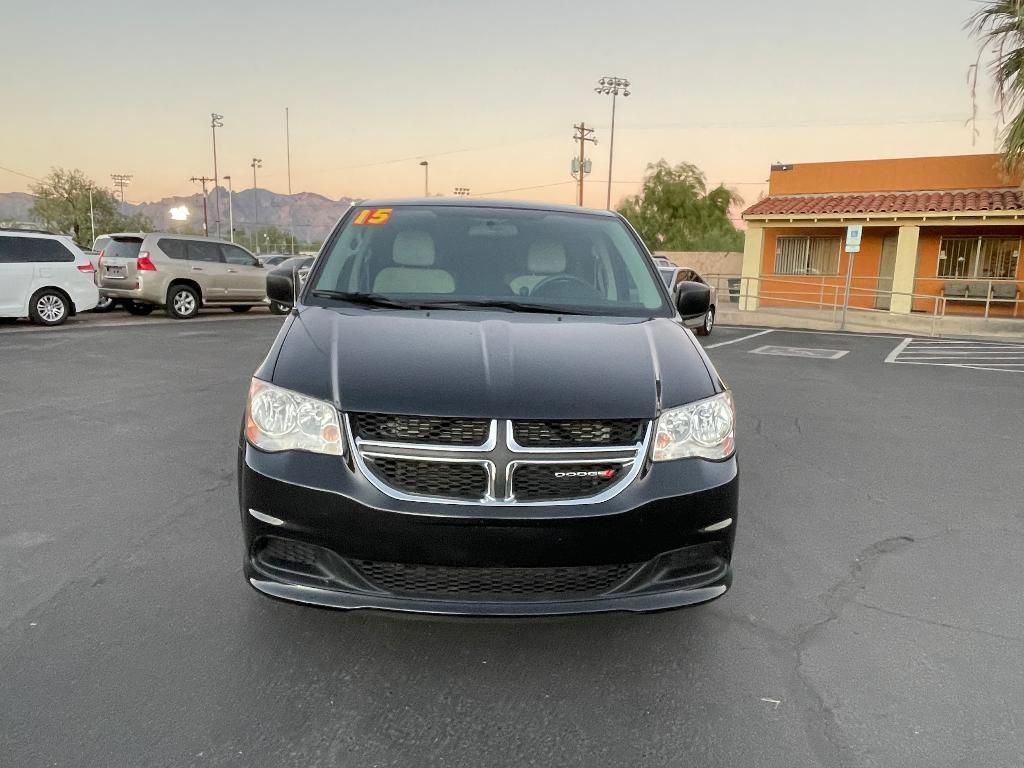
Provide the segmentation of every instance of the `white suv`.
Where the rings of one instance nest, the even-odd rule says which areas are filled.
[[[97,304],[99,296],[94,280],[94,269],[89,259],[73,242],[69,237],[35,232],[0,230],[0,318],[30,317],[34,323],[45,325],[60,325],[71,315],[93,309]]]

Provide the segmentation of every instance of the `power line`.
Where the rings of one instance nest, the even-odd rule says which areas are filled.
[[[566,185],[567,184],[576,184],[576,180],[569,180],[545,184],[499,190],[480,193],[472,193],[471,196],[476,197],[522,191]]]
[[[41,181],[41,179],[3,166],[0,166],[0,170],[2,170],[12,174],[36,181]]]

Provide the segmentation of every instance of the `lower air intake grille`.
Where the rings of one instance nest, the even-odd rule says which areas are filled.
[[[516,501],[549,501],[565,499],[584,498],[598,494],[621,478],[623,473],[628,471],[628,467],[614,464],[605,465],[597,464],[535,464],[518,466],[515,470],[512,481],[512,490]]]
[[[409,494],[455,499],[479,501],[485,497],[488,487],[487,473],[483,465],[467,463],[453,463],[418,461],[409,459],[375,458],[367,457],[367,467],[390,487]]]
[[[630,446],[642,441],[644,422],[639,420],[614,420],[596,421],[574,420],[572,421],[516,421],[513,425],[513,435],[516,443],[524,447],[583,447]]]
[[[356,437],[366,440],[389,442],[402,442],[438,445],[479,446],[486,442],[490,428],[490,419],[453,418],[367,413],[350,414],[353,431]]]
[[[364,577],[379,589],[403,596],[508,600],[568,598],[582,598],[601,595],[623,582],[637,566],[632,564],[621,564],[590,566],[527,568],[452,567],[368,561],[355,561],[355,565]]]

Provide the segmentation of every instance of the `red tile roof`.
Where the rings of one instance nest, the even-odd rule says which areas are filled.
[[[900,213],[968,212],[1024,210],[1024,191],[1016,189],[973,189],[956,191],[933,191],[769,196],[744,211],[744,217],[772,216],[841,215]]]

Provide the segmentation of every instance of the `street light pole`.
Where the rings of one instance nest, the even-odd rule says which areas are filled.
[[[254,204],[255,212],[254,216],[255,220],[254,222],[257,236],[256,239],[256,246],[257,254],[259,254],[258,228],[259,214],[257,178],[257,169],[262,167],[262,160],[253,156],[251,164],[253,171],[253,182]]]
[[[616,102],[617,97],[620,93],[625,97],[630,96],[630,83],[628,79],[613,76],[603,77],[598,81],[599,85],[594,89],[596,93],[604,95],[612,95],[613,99],[609,154],[609,160],[606,208],[611,210],[612,176],[615,128]]]
[[[215,113],[211,113],[211,126],[213,141],[214,184],[215,202],[215,214],[216,234],[219,239],[221,236],[221,229],[219,189],[217,159],[216,130],[219,127],[223,127],[223,116]]]
[[[230,242],[234,244],[233,210],[233,202],[232,198],[233,194],[232,185],[232,178],[229,174],[222,178],[228,182],[229,194],[229,226]]]
[[[419,163],[420,166],[424,167],[425,176],[424,179],[424,197],[429,197],[429,161],[424,160]]]

